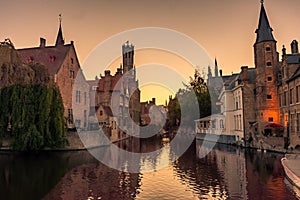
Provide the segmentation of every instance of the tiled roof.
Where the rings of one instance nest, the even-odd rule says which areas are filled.
[[[290,64],[296,64],[300,63],[300,54],[287,54],[287,63]]]
[[[98,86],[98,84],[99,80],[87,80],[87,84],[88,83],[90,87],[97,86]]]
[[[111,108],[108,106],[103,106],[103,108],[105,112],[108,116],[113,116],[113,114]]]
[[[35,62],[40,63],[46,66],[48,69],[49,74],[52,75],[56,74],[61,66],[67,54],[72,46],[72,44],[69,44],[65,45],[52,46],[44,47],[40,47],[28,48],[20,49],[16,50],[21,54],[23,61],[27,62],[31,62],[31,61]]]
[[[289,82],[297,78],[298,77],[300,77],[300,66],[298,66],[295,72],[287,81],[288,82]]]

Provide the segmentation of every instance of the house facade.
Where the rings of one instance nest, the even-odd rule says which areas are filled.
[[[122,45],[123,63],[117,70],[113,76],[110,70],[105,70],[104,75],[100,77],[96,91],[95,98],[95,106],[98,107],[102,106],[106,106],[110,108],[112,112],[112,116],[115,117],[117,128],[118,135],[118,139],[127,138],[126,133],[139,134],[139,127],[141,119],[140,95],[140,91],[138,87],[138,81],[136,78],[136,70],[134,66],[134,46],[128,42]]]
[[[282,48],[282,59],[279,61],[279,54],[277,51],[277,43],[273,35],[273,30],[270,25],[263,2],[261,2],[261,6],[258,27],[256,31],[256,40],[254,44],[254,58],[255,68],[242,67],[240,73],[227,76],[220,75],[223,89],[219,92],[219,103],[221,107],[221,112],[219,117],[224,115],[224,127],[221,131],[222,134],[235,136],[236,141],[240,140],[245,145],[250,145],[259,148],[269,149],[284,148],[294,148],[300,146],[300,77],[300,56],[298,48],[298,42],[294,39],[291,44],[291,53],[288,54],[285,47]],[[216,88],[215,85],[219,85],[220,79],[218,75],[212,76],[209,68],[208,84]],[[209,118],[196,120],[196,127],[199,126],[197,123]],[[213,120],[210,119],[210,125]]]
[[[46,66],[51,77],[58,86],[63,101],[64,109],[64,114],[68,128],[75,128],[75,124],[79,128],[87,128],[88,124],[89,104],[89,86],[86,81],[83,73],[78,59],[73,40],[69,44],[65,44],[63,37],[62,31],[61,20],[55,44],[54,46],[46,46],[46,39],[40,37],[40,45],[37,47],[25,48],[17,50],[20,55],[25,63],[40,63]],[[78,84],[74,83],[77,82]],[[74,111],[76,114],[75,116]]]

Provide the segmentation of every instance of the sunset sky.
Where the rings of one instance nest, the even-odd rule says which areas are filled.
[[[118,0],[46,0],[34,1],[13,0],[1,2],[1,10],[0,14],[1,22],[0,41],[10,37],[16,48],[39,46],[39,37],[47,38],[47,45],[54,45],[59,23],[58,16],[61,12],[63,17],[62,21],[64,37],[67,43],[74,41],[78,56],[86,77],[91,79],[103,72],[103,66],[97,67],[84,66],[84,61],[97,45],[114,35],[130,29],[146,27],[159,27],[171,29],[182,33],[190,37],[202,45],[212,59],[217,57],[219,66],[223,69],[223,74],[229,74],[239,72],[241,65],[253,66],[253,45],[256,37],[255,32],[257,27],[260,8],[260,0],[243,1],[239,0],[211,0],[207,1],[201,0]],[[265,6],[277,44],[279,54],[284,43],[290,53],[290,44],[293,39],[300,39],[300,19],[299,14],[300,0],[265,0]],[[144,64],[147,59],[141,54],[139,58],[137,53],[135,63],[137,67]],[[185,70],[177,66],[173,66],[176,71]],[[149,96],[143,96],[143,100],[151,98]],[[190,63],[195,66],[200,63]],[[165,102],[161,98],[159,102]],[[121,54],[121,43],[119,50]]]

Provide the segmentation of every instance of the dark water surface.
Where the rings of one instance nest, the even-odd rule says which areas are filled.
[[[202,141],[197,141],[189,148],[183,156],[166,168],[145,173],[130,173],[122,172],[109,168],[95,159],[87,151],[75,152],[65,152],[29,154],[0,154],[0,199],[28,199],[32,200],[37,199],[130,199],[243,199],[297,199],[294,193],[284,182],[284,173],[280,163],[281,154],[247,151],[224,145],[216,145],[212,151],[205,157],[200,159],[198,151]],[[159,140],[149,140],[136,143],[128,141],[118,144],[126,149],[145,152],[154,150],[163,146],[168,147],[155,159],[141,160],[141,168],[150,165],[154,166],[160,162],[169,160],[170,154],[169,144]]]

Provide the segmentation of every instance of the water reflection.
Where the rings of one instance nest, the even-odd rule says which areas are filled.
[[[200,146],[204,147],[201,141],[197,141],[177,160],[168,167],[148,173],[127,173],[112,169],[104,165],[95,159],[87,152],[66,152],[31,154],[0,154],[0,189],[1,199],[118,199],[297,199],[284,183],[284,173],[279,161],[282,155],[252,151],[247,151],[224,145],[217,145],[206,157],[199,159],[199,153]],[[143,140],[139,143],[128,141],[118,144],[122,148],[137,152],[148,152],[156,150],[162,146],[166,147],[162,153],[154,157],[140,159],[140,169],[156,166],[163,162],[170,162],[172,155],[172,148],[169,144],[156,139]],[[97,149],[104,151],[106,149]]]

